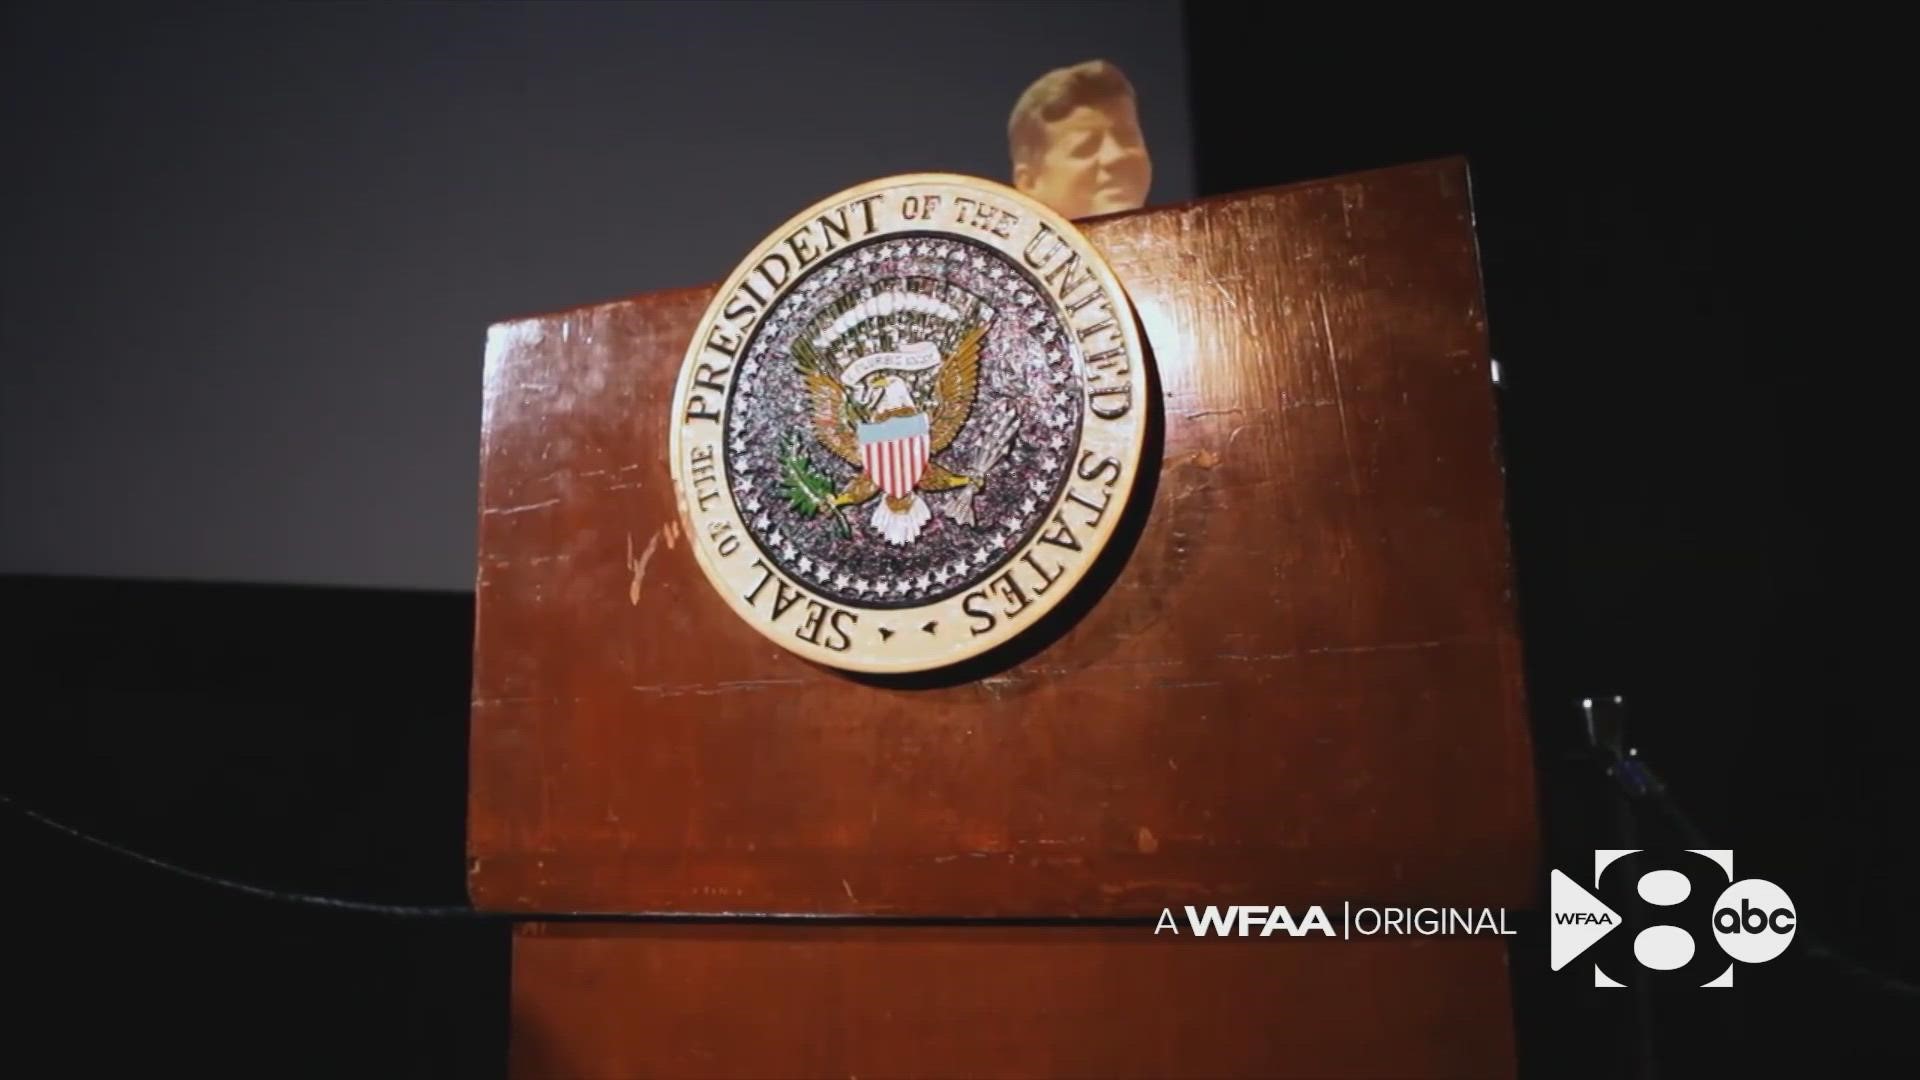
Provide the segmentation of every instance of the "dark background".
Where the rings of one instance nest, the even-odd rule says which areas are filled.
[[[9,190],[0,367],[0,499],[12,509],[0,534],[0,572],[471,591],[484,332],[501,319],[724,278],[737,257],[802,206],[874,176],[941,169],[1008,179],[1007,116],[1023,87],[1049,68],[1104,55],[1130,72],[1157,161],[1153,198],[1177,203],[1194,192],[1180,8],[1172,3],[1015,5],[976,3],[809,3],[179,4],[137,11],[77,5],[10,6],[0,79]]]
[[[1882,211],[1854,96],[1817,65],[1854,56],[1810,29],[1640,27],[1499,40],[1506,27],[1411,28],[1399,45],[1228,5],[891,10],[889,29],[971,15],[1023,28],[983,39],[1029,49],[954,97],[967,134],[938,162],[911,124],[860,138],[857,116],[756,176],[740,171],[758,141],[791,135],[758,93],[801,48],[807,18],[758,9],[709,18],[676,8],[568,8],[548,23],[519,8],[216,8],[149,24],[127,15],[10,15],[9,135],[14,147],[4,335],[4,536],[9,706],[0,790],[142,852],[280,889],[416,904],[461,904],[471,520],[480,330],[499,316],[713,277],[791,204],[894,167],[997,170],[1005,103],[1040,69],[1104,52],[1186,103],[1148,135],[1162,169],[1192,145],[1191,192],[1176,165],[1155,203],[1462,152],[1471,164],[1495,352],[1550,865],[1578,872],[1596,847],[1673,841],[1652,817],[1629,831],[1603,780],[1577,758],[1579,697],[1623,694],[1632,735],[1709,840],[1795,896],[1805,937],[1913,981],[1906,713],[1873,686],[1889,604],[1875,542],[1891,495],[1867,446],[1886,345],[1866,339]],[[249,897],[151,870],[9,815],[0,818],[10,931],[5,1059],[47,1054],[70,1072],[109,1058],[204,1073],[498,1075],[505,1048],[506,927],[493,923],[341,913]],[[1799,954],[1748,973],[1733,993],[1594,994],[1522,950],[1513,960],[1523,1067],[1535,1076],[1685,1075],[1759,1063],[1839,1074],[1900,1072],[1916,1001],[1837,963]],[[159,153],[172,192],[233,191],[224,133],[290,109],[333,133],[316,146],[289,134],[282,183],[336,191],[298,215],[259,189],[241,213],[146,204],[112,177]],[[737,181],[752,209],[657,245],[692,187]],[[202,246],[215,256],[130,309],[148,244]],[[286,304],[305,283],[365,278],[356,306]],[[148,100],[185,102],[167,139],[119,111]],[[508,238],[479,269],[439,261],[478,234]],[[708,130],[676,116],[718,102],[759,125]],[[664,71],[634,74],[636,43],[680,57]],[[948,93],[923,74],[900,98]]]

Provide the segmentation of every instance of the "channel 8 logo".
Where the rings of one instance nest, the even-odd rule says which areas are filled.
[[[1654,982],[1699,987],[1732,987],[1735,963],[1760,964],[1780,956],[1792,941],[1798,918],[1789,895],[1775,883],[1758,878],[1735,880],[1731,849],[1660,851],[1645,849],[1600,849],[1595,852],[1593,892],[1558,870],[1553,870],[1551,882],[1550,963],[1556,972],[1581,955],[1592,954],[1595,986],[1614,987],[1625,985],[1610,973],[1642,968]]]

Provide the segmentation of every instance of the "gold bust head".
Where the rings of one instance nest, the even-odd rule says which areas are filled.
[[[1028,87],[1014,106],[1007,126],[1013,171],[1013,185],[1071,219],[1143,207],[1151,182],[1151,165],[1140,126],[1133,86],[1119,68],[1104,60],[1094,60],[1048,72]]]

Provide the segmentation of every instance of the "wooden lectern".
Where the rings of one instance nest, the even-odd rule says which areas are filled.
[[[522,924],[513,949],[511,1068],[515,1077],[1498,1075],[1515,1069],[1505,938],[1483,936],[1205,938],[1152,932],[1161,910],[1196,905],[1530,906],[1537,886],[1534,792],[1486,331],[1465,162],[1449,159],[1148,210],[1085,223],[1132,297],[1155,368],[1159,413],[1147,447],[1159,473],[1136,497],[1137,520],[1090,603],[1006,667],[924,685],[851,677],[812,666],[758,637],[701,580],[676,514],[665,430],[676,371],[712,287],[670,291],[493,326],[486,361],[471,757],[470,878],[472,901],[485,910],[703,916],[707,918]]]

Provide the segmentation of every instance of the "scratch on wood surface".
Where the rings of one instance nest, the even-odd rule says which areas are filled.
[[[557,497],[538,502],[508,507],[502,507],[488,508],[485,512],[485,516],[509,516],[537,510],[556,505],[562,500]]]
[[[842,878],[842,882],[843,888],[850,900],[857,903],[857,899],[847,879]]]
[[[1208,279],[1222,297],[1226,307],[1237,313],[1238,306],[1231,292],[1227,289],[1222,281],[1216,277]]]
[[[672,551],[680,534],[680,528],[677,521],[670,521],[667,525],[665,530],[668,549]]]
[[[1221,460],[1221,456],[1218,452],[1202,448],[1190,452],[1179,457],[1168,463],[1169,469],[1191,465],[1204,469],[1211,469],[1217,466]]]
[[[576,704],[585,699],[578,697],[540,696],[495,696],[474,698],[473,706],[477,708],[534,704],[553,706],[562,706]]]
[[[626,565],[632,574],[629,589],[630,604],[634,606],[638,605],[647,565],[654,554],[661,536],[658,532],[650,540],[638,560],[634,558],[632,534],[627,532],[627,543]]]
[[[989,696],[999,699],[1005,689],[1017,686],[1026,681],[1022,676],[1011,674],[1004,674],[983,677],[978,684]]]
[[[1137,828],[1136,837],[1136,843],[1139,851],[1144,854],[1153,854],[1158,851],[1159,843],[1148,827],[1142,825]]]
[[[1325,337],[1330,369],[1334,383],[1336,405],[1339,417],[1344,455],[1349,468],[1352,495],[1358,496],[1360,485],[1351,443],[1340,375],[1340,365],[1330,323],[1330,318],[1324,293],[1316,295],[1320,310],[1323,333]]]
[[[1446,646],[1446,640],[1414,641],[1351,646],[1333,646],[1266,654],[1241,654],[1225,653],[1215,654],[1218,659],[1239,662],[1262,662],[1292,660],[1303,656],[1338,654],[1366,654],[1379,652],[1427,649]]]
[[[1323,647],[1306,650],[1309,654],[1360,654],[1389,651],[1429,649],[1442,646],[1447,643],[1441,639],[1427,641],[1387,643],[1369,645],[1334,647]]]
[[[1140,880],[1101,884],[1100,891],[1107,896],[1115,896],[1148,890],[1176,894],[1195,893],[1205,895],[1212,891],[1201,882],[1170,880]]]
[[[631,686],[632,691],[664,697],[687,696],[714,696],[738,692],[748,692],[780,687],[802,685],[807,681],[800,679],[746,679],[710,683],[653,685],[636,684]]]
[[[997,698],[1002,688],[1016,688],[1035,681],[1079,675],[1095,672],[1131,672],[1143,669],[1178,666],[1186,662],[1179,659],[1136,659],[1088,664],[1083,666],[1053,665],[1036,665],[981,679],[978,685]]]

